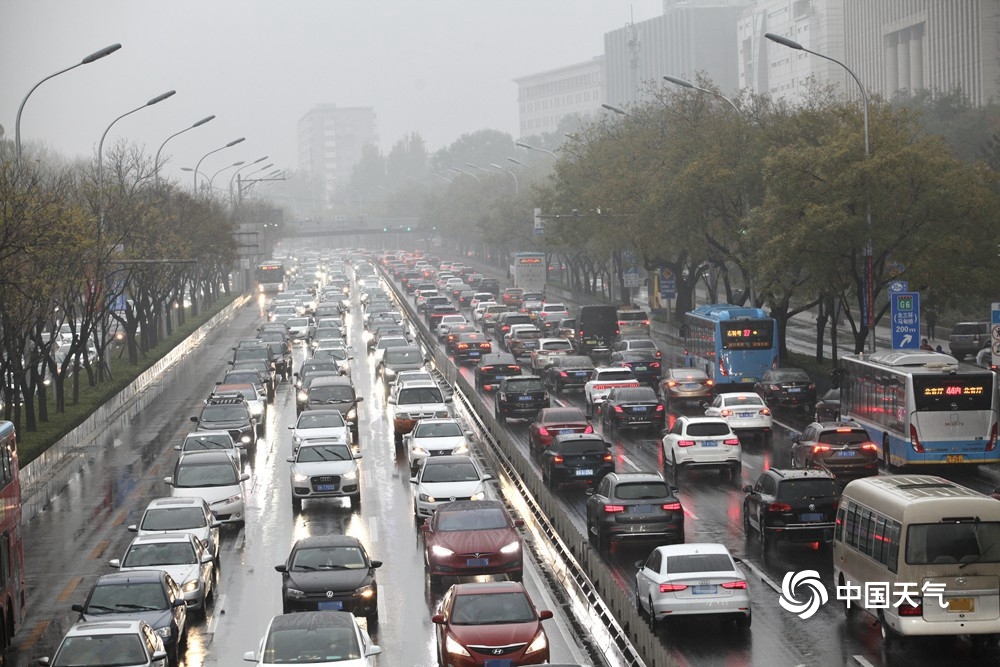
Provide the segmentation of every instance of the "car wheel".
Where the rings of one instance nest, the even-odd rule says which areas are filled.
[[[542,469],[542,478],[544,486],[550,489],[554,488],[553,487],[551,475],[547,468],[543,466]]]
[[[354,445],[360,445],[360,440],[359,433],[358,429],[352,429],[351,432],[352,441]]]
[[[379,620],[379,614],[376,600],[376,604],[373,612],[365,616],[367,624],[369,629],[378,624]]]
[[[597,547],[598,545],[596,532],[588,518],[587,531],[587,535],[588,541],[592,546]]]
[[[505,415],[504,415],[502,410],[498,407],[496,410],[496,418],[499,423],[505,424],[507,420]]]
[[[736,622],[736,627],[739,632],[744,632],[750,629],[752,620],[752,614],[748,613],[747,615],[743,616],[737,617]]]
[[[744,504],[743,513],[743,524],[744,536],[747,541],[751,540],[753,536],[753,530],[750,521],[748,510]]]
[[[598,526],[597,533],[597,548],[599,553],[603,556],[607,556],[610,552],[610,543],[609,536]]]
[[[360,512],[362,508],[361,494],[359,493],[351,497],[351,509],[356,512]]]
[[[878,617],[879,627],[883,642],[883,646],[886,651],[890,651],[898,647],[900,637],[888,624],[883,613],[880,610]]]
[[[443,577],[439,575],[428,574],[430,590],[433,592],[441,589],[443,581]]]
[[[742,480],[742,465],[738,464],[731,467],[730,470],[731,481],[735,484],[739,485]]]
[[[767,554],[773,549],[774,538],[770,536],[765,527],[764,521],[762,517],[759,517],[758,532],[762,553]]]
[[[679,486],[680,471],[678,464],[676,460],[676,454],[672,455],[671,473],[672,481],[675,486]]]
[[[293,496],[292,500],[292,504],[293,514],[296,514],[302,511],[302,499]]]
[[[852,604],[851,600],[845,597],[844,602],[844,606],[845,620],[849,623],[856,619],[858,615],[858,608],[856,604]],[[846,590],[846,583],[842,574],[839,578],[839,588],[845,590]]]
[[[634,601],[637,612],[640,618],[645,618],[647,615],[647,613],[641,602],[641,597],[637,588],[634,595]]]

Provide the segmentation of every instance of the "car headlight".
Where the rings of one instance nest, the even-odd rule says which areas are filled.
[[[181,590],[186,593],[194,592],[198,590],[200,583],[196,578],[191,580],[187,581],[181,586]]]
[[[445,650],[447,654],[471,657],[468,651],[457,642],[453,638],[451,635],[447,635],[445,643]]]
[[[302,440],[301,436],[297,435],[293,435],[292,437],[292,441],[294,444],[298,444],[302,442]]]
[[[452,451],[452,455],[460,455],[469,453],[469,448],[468,443],[463,443],[457,446],[456,446],[454,450]]]
[[[309,476],[304,474],[298,473],[292,473],[292,479],[294,483],[303,483],[309,481]]]
[[[425,448],[417,446],[413,446],[415,447],[411,447],[411,454],[414,456],[419,456],[423,457],[428,456],[428,452]]]
[[[249,410],[252,415],[259,416],[263,414],[263,406],[255,402],[249,406]]]
[[[515,541],[506,545],[500,549],[500,553],[508,554],[517,553],[520,549],[521,546],[519,541]]]
[[[471,501],[479,501],[485,499],[485,491],[481,490],[469,496]]]
[[[308,393],[304,391],[300,391],[297,397],[300,402],[304,402],[308,401]]]
[[[360,597],[367,599],[372,598],[375,594],[375,587],[369,584],[362,587],[356,590],[356,594]]]
[[[355,420],[357,417],[357,412],[356,408],[352,408],[347,412],[346,417],[347,420]]]
[[[251,436],[248,434],[246,434],[241,436],[241,441],[245,444],[250,444],[251,442]]]
[[[302,598],[306,597],[305,592],[298,589],[290,588],[285,589],[285,595],[290,598]]]
[[[172,634],[172,627],[169,625],[163,627],[155,629],[154,632],[160,637],[164,639],[169,639]]]
[[[437,502],[435,497],[423,493],[419,493],[418,497],[421,502],[425,502],[432,503]]]
[[[526,654],[542,650],[547,647],[547,639],[544,630],[539,630],[538,633],[526,649]]]
[[[242,495],[236,494],[225,499],[221,502],[225,504],[229,504],[243,501]],[[217,504],[219,503],[214,503]]]
[[[433,555],[440,557],[445,557],[453,555],[455,553],[451,550],[446,548],[439,545],[433,545],[430,550]]]
[[[357,470],[353,470],[345,473],[340,477],[344,480],[356,480],[358,476]]]

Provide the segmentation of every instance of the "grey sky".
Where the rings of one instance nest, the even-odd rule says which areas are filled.
[[[27,91],[40,79],[114,42],[124,45],[117,53],[46,82],[31,95],[21,118],[22,143],[40,141],[68,156],[94,156],[100,135],[113,119],[170,89],[178,90],[174,97],[119,121],[108,136],[106,147],[123,137],[144,145],[150,155],[171,134],[214,112],[216,120],[173,139],[164,151],[172,156],[166,173],[180,178],[179,166],[192,167],[203,154],[244,135],[246,142],[206,158],[201,171],[210,173],[238,160],[250,161],[267,154],[277,167],[296,168],[295,123],[315,103],[375,107],[382,148],[387,149],[407,132],[419,132],[433,152],[462,135],[488,126],[517,135],[517,91],[513,78],[582,61],[603,53],[603,33],[662,13],[662,0],[306,0],[184,0],[140,1],[0,0],[0,124],[12,139],[17,108]]]

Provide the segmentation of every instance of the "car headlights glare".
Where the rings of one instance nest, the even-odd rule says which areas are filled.
[[[542,650],[547,648],[547,639],[544,630],[539,630],[538,633],[526,649],[526,653],[530,653]]]
[[[437,502],[435,497],[425,494],[421,493],[418,497],[421,502],[425,502],[432,503]]]
[[[471,501],[480,501],[485,499],[485,492],[481,490],[469,496]]]
[[[375,587],[369,584],[357,589],[356,594],[361,597],[367,599],[372,598],[375,594]]]
[[[300,402],[304,402],[308,400],[308,393],[304,391],[300,391],[297,396],[297,397]]]
[[[292,588],[286,588],[285,595],[290,598],[302,598],[306,597],[305,592],[301,590]]]
[[[357,470],[353,470],[347,472],[342,475],[342,480],[356,480],[358,476]]]
[[[434,544],[430,550],[433,555],[440,557],[445,557],[453,555],[454,553],[453,551],[444,547]]]
[[[199,582],[196,578],[191,580],[187,581],[181,586],[181,590],[186,593],[195,592],[199,587]]]
[[[419,456],[424,457],[428,456],[428,452],[425,448],[417,446],[413,446],[411,449],[411,454],[414,456]]]
[[[258,416],[263,414],[263,405],[256,403],[249,405],[249,410],[252,415],[256,415]]]
[[[468,651],[463,647],[449,635],[447,635],[445,643],[445,650],[447,654],[471,657]]]
[[[464,443],[459,445],[453,450],[452,454],[455,455],[467,454],[469,451],[469,447],[467,443]]]
[[[346,419],[350,421],[351,420],[355,420],[357,417],[357,412],[355,408],[351,408],[353,409],[349,410],[346,416]]]
[[[519,541],[515,541],[506,545],[500,549],[500,553],[508,554],[517,553],[520,549],[521,546]]]
[[[241,441],[245,444],[250,444],[251,440],[251,436],[249,434],[241,436]]]
[[[304,474],[298,473],[293,473],[292,478],[294,483],[303,483],[309,481],[309,476]]]
[[[154,629],[155,634],[164,639],[170,638],[172,634],[172,626],[168,625],[161,628]]]

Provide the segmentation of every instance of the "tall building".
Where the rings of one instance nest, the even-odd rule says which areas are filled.
[[[519,136],[524,137],[555,132],[561,119],[571,114],[587,115],[601,111],[601,105],[606,99],[604,56],[597,56],[591,60],[521,77],[514,80],[518,87]]]
[[[297,128],[299,168],[309,173],[315,195],[322,206],[329,204],[340,186],[347,182],[355,165],[360,162],[364,145],[378,142],[375,113],[372,107],[338,107],[333,104],[322,104],[311,109],[298,121]]]

